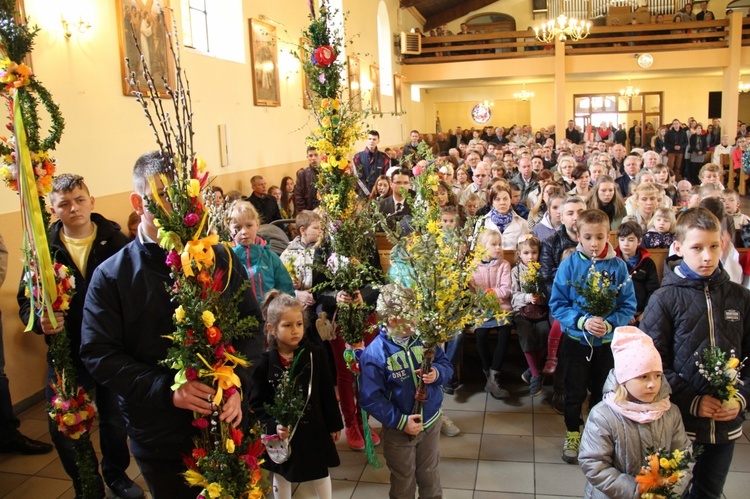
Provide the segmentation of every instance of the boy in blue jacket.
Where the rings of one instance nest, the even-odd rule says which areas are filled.
[[[443,396],[440,386],[449,381],[453,374],[453,368],[440,347],[436,347],[432,367],[429,373],[422,374],[419,370],[423,355],[423,343],[415,335],[415,327],[400,316],[399,311],[414,305],[414,297],[410,290],[394,284],[390,284],[381,288],[376,311],[385,322],[380,329],[380,333],[365,350],[361,358],[360,403],[363,409],[383,424],[381,439],[384,444],[384,456],[390,472],[390,497],[414,497],[418,485],[419,497],[430,498],[442,497],[439,472],[439,442],[441,422],[441,407]],[[427,385],[427,401],[423,403],[422,414],[411,414],[420,374]]]
[[[589,389],[591,408],[601,400],[603,387],[610,370],[615,366],[610,346],[615,328],[628,325],[636,312],[636,299],[633,285],[625,262],[618,258],[609,240],[610,226],[608,216],[601,210],[594,209],[583,211],[578,218],[578,250],[562,262],[554,279],[549,305],[551,314],[560,323],[564,334],[566,365],[564,385],[565,397],[564,417],[567,431],[562,456],[564,462],[576,464],[581,435],[580,430],[582,424],[581,411]],[[601,275],[610,277],[612,287],[619,289],[611,312],[605,317],[595,317],[585,313],[585,299],[579,295],[574,284],[586,281],[592,265]]]

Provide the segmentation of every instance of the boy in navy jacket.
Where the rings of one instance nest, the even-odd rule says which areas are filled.
[[[727,354],[733,349],[736,357],[743,360],[750,352],[750,291],[732,281],[720,264],[722,241],[720,221],[707,209],[700,207],[686,210],[678,219],[676,229],[675,252],[681,258],[667,262],[661,287],[653,294],[644,312],[641,326],[652,338],[662,358],[664,375],[672,388],[671,401],[680,408],[687,435],[703,448],[703,452],[697,457],[688,498],[722,498],[722,492],[732,460],[736,440],[742,437],[742,412],[747,409],[750,398],[750,363],[746,363],[739,375],[737,405],[733,408],[722,406],[722,402],[708,394],[708,382],[699,371],[696,354],[709,347],[719,347]]]

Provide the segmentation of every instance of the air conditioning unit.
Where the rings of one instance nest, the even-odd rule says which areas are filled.
[[[400,47],[400,53],[403,55],[421,55],[421,40],[422,36],[418,33],[413,33],[401,32]]]

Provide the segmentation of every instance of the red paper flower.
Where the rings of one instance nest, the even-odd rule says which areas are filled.
[[[331,65],[336,59],[336,55],[333,49],[330,45],[324,45],[315,49],[314,56],[317,65],[321,67],[327,67]]]
[[[235,445],[237,446],[241,445],[243,437],[243,431],[238,428],[232,428],[230,431],[231,434],[231,438]]]
[[[220,341],[222,336],[221,332],[218,327],[214,326],[210,326],[212,327],[207,328],[206,332],[207,340],[210,345],[215,345]]]
[[[204,429],[208,427],[208,421],[204,418],[198,418],[194,420],[193,420],[191,424],[195,427],[200,429]],[[204,452],[206,451],[202,449],[198,449],[203,451]]]

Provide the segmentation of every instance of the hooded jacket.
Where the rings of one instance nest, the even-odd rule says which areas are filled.
[[[296,276],[302,285],[300,289],[309,290],[312,286],[313,265],[315,250],[315,243],[306,245],[301,240],[300,236],[296,236],[289,244],[280,257],[281,262],[285,265],[289,265],[293,266]]]
[[[542,240],[542,247],[540,253],[540,259],[542,274],[545,278],[546,296],[551,296],[552,285],[559,266],[562,260],[562,254],[566,249],[577,246],[577,242],[572,240],[568,234],[564,225],[560,225],[554,234]]]
[[[667,262],[661,287],[652,296],[645,310],[640,328],[652,337],[662,359],[665,375],[673,390],[672,400],[680,409],[688,435],[703,443],[724,443],[742,436],[742,412],[746,409],[750,394],[750,363],[746,363],[739,376],[745,385],[737,385],[741,411],[733,421],[723,422],[697,416],[701,396],[708,391],[708,381],[699,373],[695,353],[716,345],[726,352],[734,349],[737,358],[742,359],[750,353],[750,290],[730,281],[728,274],[722,269],[713,277],[706,279],[689,279],[683,276],[678,267],[682,259]]]
[[[562,262],[555,276],[549,301],[550,312],[554,319],[560,322],[563,332],[573,339],[585,345],[598,346],[606,342],[611,342],[614,328],[628,325],[636,312],[636,301],[633,284],[629,276],[625,262],[616,257],[612,245],[607,242],[607,252],[603,259],[592,260],[584,253],[580,244],[576,252]],[[583,324],[590,316],[583,309],[584,300],[570,283],[581,283],[586,280],[592,263],[598,272],[609,274],[613,282],[613,287],[622,285],[616,299],[613,311],[604,319],[607,326],[607,334],[600,338],[583,331]]]
[[[503,310],[508,311],[512,311],[511,300],[511,290],[512,286],[511,277],[511,268],[509,263],[502,258],[488,262],[481,262],[477,267],[471,280],[471,284],[476,287],[486,291],[492,291],[500,302]]]
[[[661,448],[673,451],[691,449],[691,444],[683,426],[679,409],[674,405],[658,419],[649,423],[638,423],[627,418],[602,401],[597,404],[590,412],[584,429],[579,450],[578,461],[587,480],[583,498],[623,498],[631,499],[640,498],[635,477],[644,465],[649,448]],[[603,387],[603,393],[613,392],[617,384],[613,369]],[[671,390],[667,381],[663,378],[661,389],[654,402],[668,398]],[[684,476],[681,485],[686,485],[690,476]],[[645,409],[651,404],[643,404]]]
[[[190,453],[195,429],[191,424],[193,417],[192,411],[176,408],[171,387],[176,371],[162,364],[172,343],[166,336],[174,331],[173,312],[177,307],[167,289],[173,282],[166,262],[166,252],[154,243],[142,243],[138,237],[114,256],[99,266],[91,278],[84,306],[81,333],[81,359],[95,380],[117,394],[127,425],[131,451],[137,457],[156,459],[179,459],[181,455]],[[228,297],[235,295],[246,277],[237,258],[222,245],[215,245],[216,268],[228,271],[229,283],[222,295]],[[251,338],[234,341],[232,345],[254,365],[262,353],[263,336],[256,331]],[[261,323],[260,308],[247,288],[238,306],[239,319],[252,315]],[[236,372],[246,387],[250,374],[245,368],[238,368]]]
[[[65,328],[69,337],[73,363],[77,368],[79,375],[86,376],[78,354],[81,342],[81,327],[83,310],[88,286],[97,267],[124,247],[128,242],[128,238],[121,232],[118,224],[105,218],[101,214],[91,213],[91,220],[97,227],[96,237],[92,244],[87,263],[85,277],[76,266],[60,236],[64,224],[59,220],[52,224],[49,230],[49,239],[50,247],[54,260],[67,266],[75,280],[75,291],[65,318]],[[19,306],[19,316],[24,323],[28,322],[31,311],[29,298],[25,294],[26,284],[22,277],[17,298]],[[38,334],[43,334],[40,322],[37,318],[34,323],[33,331]],[[49,336],[43,335],[48,346],[51,340]],[[48,352],[47,359],[51,366],[51,357]]]
[[[631,279],[632,279],[637,303],[636,310],[636,315],[644,311],[649,298],[659,287],[659,281],[658,274],[655,262],[650,257],[650,253],[642,247],[638,247],[637,252],[638,260],[636,264],[629,272]],[[619,247],[615,249],[617,258],[622,259],[622,254]]]
[[[421,367],[424,346],[417,336],[412,336],[406,347],[397,344],[388,333],[385,327],[381,327],[380,333],[364,351],[361,357],[360,400],[361,407],[386,427],[394,429],[403,430],[407,422],[408,416],[412,414],[418,380],[414,372]],[[432,366],[439,373],[435,382],[427,385],[427,399],[422,408],[422,420],[425,430],[440,419],[443,395],[440,386],[448,382],[453,375],[453,367],[440,347],[436,347]]]
[[[292,280],[280,259],[270,248],[262,238],[256,236],[256,243],[246,247],[238,244],[233,248],[233,252],[238,256],[244,267],[251,282],[251,289],[259,303],[268,291],[275,289],[295,297]]]
[[[537,237],[541,241],[543,241],[556,233],[556,229],[553,227],[549,218],[549,211],[547,211],[539,222],[535,224],[531,231],[533,235]]]

